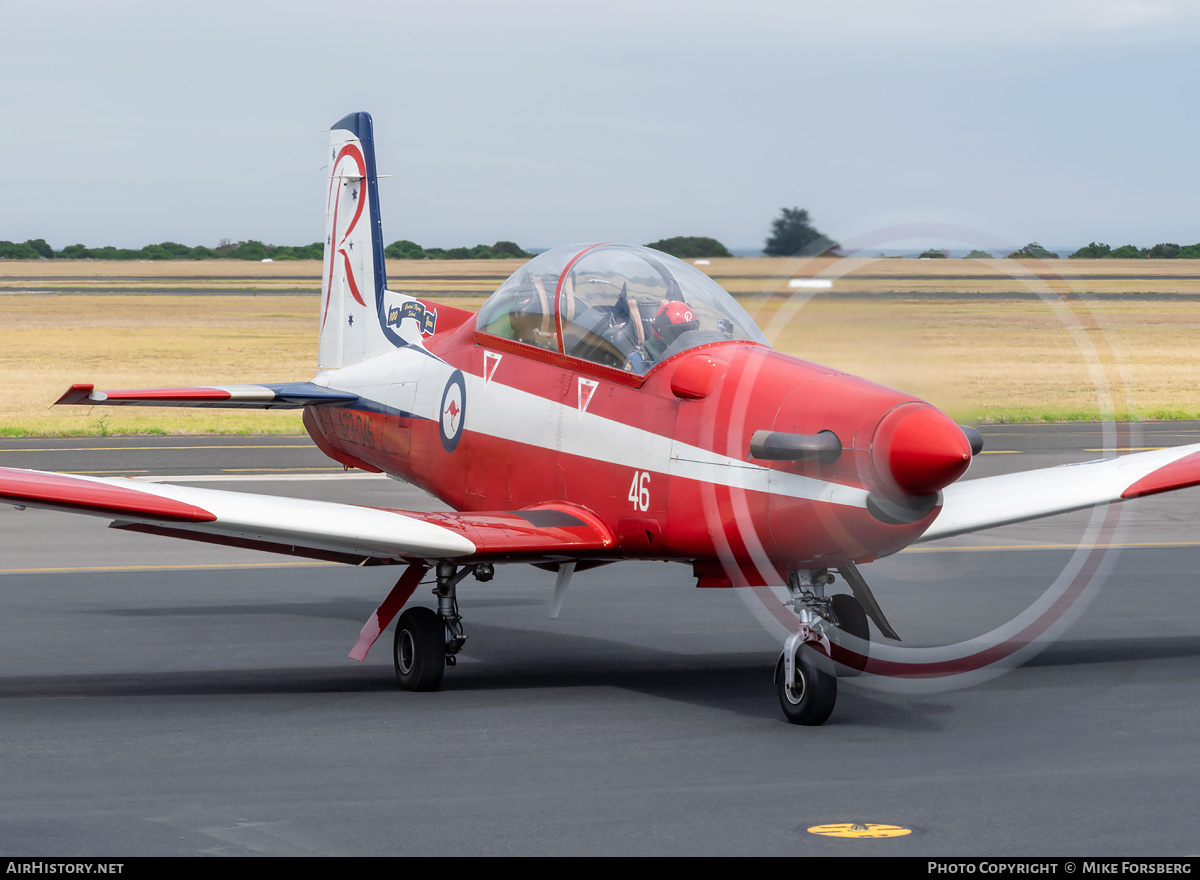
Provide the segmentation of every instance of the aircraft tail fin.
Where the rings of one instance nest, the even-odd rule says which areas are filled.
[[[372,119],[365,111],[344,116],[330,130],[329,166],[318,359],[319,369],[336,369],[382,354],[405,343],[388,324],[386,297],[387,282],[380,214]]]

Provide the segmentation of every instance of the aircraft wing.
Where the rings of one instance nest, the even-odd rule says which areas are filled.
[[[360,565],[447,560],[459,562],[521,561],[550,563],[606,556],[615,543],[612,534],[588,511],[566,504],[543,505],[519,511],[460,513],[409,512],[336,503],[162,484],[149,484],[123,478],[98,478],[0,467],[0,501],[20,507],[37,507],[111,518],[110,527]]]
[[[169,406],[224,408],[273,408],[296,409],[311,405],[340,405],[357,401],[358,395],[333,390],[311,383],[282,383],[266,385],[236,385],[104,391],[96,391],[93,384],[75,384],[54,403],[58,405]]]
[[[935,522],[914,544],[1090,507],[1107,502],[1116,502],[1200,484],[1200,443],[1130,455],[959,482],[943,489],[943,506]]]

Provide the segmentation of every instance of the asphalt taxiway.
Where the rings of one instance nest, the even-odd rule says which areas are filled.
[[[796,728],[782,721],[769,675],[779,648],[732,591],[697,590],[684,566],[625,563],[578,575],[558,620],[547,618],[554,577],[527,567],[501,567],[491,583],[463,582],[459,599],[470,641],[437,694],[412,694],[394,687],[388,632],[361,665],[345,658],[362,625],[398,572],[314,563],[107,530],[104,520],[32,510],[0,509],[0,851],[7,855],[299,855],[564,854],[797,855],[1174,855],[1195,853],[1200,773],[1200,538],[1195,527],[1200,489],[1128,503],[1113,543],[1121,545],[1103,588],[1065,635],[1020,668],[979,685],[934,693],[885,693],[843,680],[834,716],[821,728]],[[1088,523],[1085,513],[928,544],[862,568],[905,644],[932,645],[971,639],[1020,613],[1063,570]],[[109,438],[0,441],[0,463],[7,466],[194,482],[210,487],[426,510],[438,503],[404,483],[341,472],[302,438]],[[989,428],[972,476],[1084,460],[1123,450],[1200,441],[1200,424],[1174,423],[1126,429],[1087,425]],[[906,837],[864,841],[816,837],[807,828],[834,822],[888,823],[912,829]]]

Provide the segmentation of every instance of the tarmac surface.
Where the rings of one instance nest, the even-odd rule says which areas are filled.
[[[528,567],[500,567],[492,583],[462,582],[458,593],[469,641],[437,694],[410,694],[394,686],[389,630],[362,665],[345,658],[359,630],[400,572],[314,563],[107,530],[106,520],[31,510],[0,509],[0,853],[7,855],[968,855],[1195,855],[1200,785],[1200,542],[1195,525],[1200,489],[1123,504],[1114,562],[1102,588],[1066,634],[1019,668],[984,682],[937,692],[883,691],[843,678],[833,718],[821,728],[793,727],[782,720],[770,676],[779,647],[733,591],[699,590],[683,565],[621,563],[577,575],[558,621],[547,618],[554,576]],[[980,636],[1022,612],[1065,568],[1090,519],[1085,512],[925,545],[861,568],[906,646],[947,644]],[[417,489],[384,478],[342,473],[301,437],[0,440],[3,466],[193,482],[209,487],[420,509],[441,506]],[[1091,459],[1122,450],[1200,442],[1200,423],[1133,425],[1008,426],[983,429],[987,446],[969,476]],[[905,837],[859,840],[819,838],[808,827],[839,822],[885,823],[912,829]],[[414,600],[434,604],[423,587]]]

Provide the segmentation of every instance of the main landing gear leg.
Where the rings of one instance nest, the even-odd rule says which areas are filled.
[[[438,600],[438,611],[418,606],[409,609],[402,614],[397,625],[394,643],[394,661],[397,680],[403,689],[415,691],[434,691],[440,686],[446,667],[455,665],[456,657],[466,640],[456,600],[456,585],[470,573],[481,581],[491,580],[494,568],[488,564],[459,566],[444,562],[438,564],[436,571],[437,581],[434,593]]]

